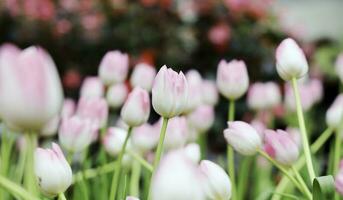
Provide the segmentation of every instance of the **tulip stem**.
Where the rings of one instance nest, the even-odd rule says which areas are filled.
[[[120,178],[122,165],[122,161],[124,154],[126,150],[126,147],[132,131],[132,127],[129,127],[128,132],[125,139],[124,143],[120,152],[118,158],[116,162],[115,171],[112,180],[110,195],[110,196],[109,200],[115,200],[118,188],[118,183]]]
[[[11,153],[12,148],[14,140],[12,136],[7,132],[5,128],[3,128],[3,131],[1,135],[1,157],[0,174],[6,177],[8,172],[8,168],[10,163]],[[6,195],[7,195],[6,191],[0,189],[0,195],[1,199],[6,199]]]
[[[130,150],[128,150],[128,153],[137,161],[143,166],[150,172],[153,172],[153,166],[144,159],[139,155],[135,152]]]
[[[313,166],[310,149],[307,134],[304,117],[301,103],[300,94],[298,89],[297,80],[296,78],[292,78],[292,85],[294,92],[295,97],[297,114],[299,123],[300,130],[302,137],[303,149],[306,161],[307,167],[311,182],[312,182],[315,177],[315,172]]]
[[[234,152],[233,148],[229,145],[227,145],[227,162],[228,172],[231,180],[232,186],[231,184],[232,194],[232,200],[236,200],[237,198],[236,182],[235,177],[235,169],[234,156]],[[228,113],[228,121],[234,121],[235,109],[235,102],[234,100],[230,100],[229,102]]]
[[[141,170],[141,165],[138,161],[134,161],[133,164],[131,173],[130,186],[130,195],[139,197],[139,185]]]
[[[303,192],[305,192],[307,196],[311,197],[312,195],[307,186],[305,182],[301,176],[298,171],[294,166],[294,164],[291,168],[296,178],[300,184],[300,185],[303,189]]]
[[[259,154],[264,157],[268,160],[274,165],[283,173],[291,180],[296,187],[305,194],[308,199],[311,199],[311,196],[308,196],[308,194],[304,192],[303,192],[303,188],[295,178],[289,173],[287,169],[286,169],[280,164],[268,155],[268,154],[261,150],[258,150]]]
[[[333,169],[333,175],[336,175],[338,171],[339,167],[340,156],[341,144],[341,140],[340,136],[339,131],[335,131],[335,141],[334,152]]]
[[[34,133],[25,133],[27,150],[27,154],[25,170],[25,177],[24,182],[25,186],[30,193],[33,194],[37,194],[36,189],[36,185],[34,167],[34,153],[37,143],[37,135]]]
[[[331,136],[333,133],[333,129],[331,128],[327,128],[321,135],[320,133],[320,137],[316,139],[316,141],[311,145],[310,149],[313,154],[317,153],[320,149]],[[285,191],[289,184],[289,180],[287,177],[283,176],[281,180],[277,186],[275,190],[276,193],[281,193]],[[295,164],[294,166],[296,170],[299,170],[304,166],[305,162],[305,158],[303,154]],[[273,194],[272,200],[279,200],[281,196]]]
[[[13,195],[17,198],[18,197],[25,200],[40,200],[39,198],[34,196],[26,190],[20,186],[13,182],[1,175],[0,176],[0,187],[1,187],[12,194]]]
[[[58,199],[61,200],[67,200],[64,194],[65,193],[61,193],[58,195]]]
[[[148,191],[147,200],[151,199],[150,198],[150,194],[152,178],[153,178],[160,161],[163,150],[163,146],[166,133],[168,122],[169,119],[164,117],[163,116],[162,128],[161,126],[159,142],[157,148],[155,155],[155,160],[154,160],[152,176],[151,175]]]

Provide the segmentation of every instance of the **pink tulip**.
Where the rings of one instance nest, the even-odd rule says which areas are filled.
[[[81,118],[78,116],[74,116],[70,118],[66,118],[62,119],[61,125],[60,125],[58,134],[59,138],[59,141],[64,148],[71,152],[80,152],[82,151],[90,145],[93,140],[93,139],[97,137],[97,126],[94,122],[89,119],[85,119]]]
[[[119,83],[123,82],[126,78],[128,73],[129,63],[129,59],[128,55],[119,51],[111,51],[106,53],[101,62],[99,67],[99,71],[98,73],[100,78],[103,82],[106,85],[110,85],[115,83]]]
[[[188,93],[189,97],[191,97],[188,102],[186,107],[186,111],[184,112],[188,113],[192,111],[197,107],[202,104],[203,100],[202,98],[203,94],[202,87],[202,78],[199,72],[195,70],[191,70],[186,73],[186,77],[188,85]]]
[[[230,99],[234,100],[239,98],[245,94],[248,88],[249,84],[249,79],[246,66],[244,62],[245,61],[233,60],[227,63],[225,60],[221,60],[218,66],[217,73],[217,86],[220,93],[228,99]]]
[[[272,131],[274,130],[266,130],[265,133],[265,151],[272,157],[282,164],[287,165],[291,165],[297,161],[299,154],[299,148],[295,141],[294,141],[288,133],[282,130]]]
[[[20,52],[13,46],[6,46],[1,48],[0,52],[0,114],[5,123],[20,130],[31,131],[39,131],[52,117],[56,116],[59,112],[62,105],[63,97],[63,93],[61,84],[55,64],[47,52],[39,47],[30,47]]]
[[[259,137],[263,139],[264,137],[264,132],[266,129],[266,127],[265,122],[264,124],[261,120],[257,119],[255,119],[251,121],[250,124],[257,132],[257,133],[261,136]]]
[[[302,142],[301,133],[299,128],[291,127],[287,127],[286,130],[287,134],[288,132],[292,140],[296,143],[300,150],[302,147]]]
[[[326,113],[326,122],[328,125],[329,126],[335,128],[339,127],[342,124],[343,120],[343,94],[339,94],[341,95],[338,95]]]
[[[132,127],[141,125],[147,121],[150,113],[150,100],[148,92],[142,88],[136,87],[128,96],[128,97],[125,103],[122,108],[121,113],[121,117],[124,121],[127,124]]]
[[[158,142],[159,138],[159,133],[158,131],[154,129],[154,127],[149,124],[146,123],[138,127],[136,127],[132,130],[132,134],[131,138],[132,144],[138,151],[143,152],[143,153],[154,149],[156,146]]]
[[[105,147],[106,152],[113,156],[117,156],[121,150],[122,147],[124,143],[125,139],[127,135],[127,131],[123,129],[115,127],[110,127],[107,131],[107,132],[103,139],[104,149]]]
[[[276,63],[277,71],[280,77],[285,80],[290,80],[294,78],[298,79],[304,76],[308,71],[308,64],[305,56],[303,51],[293,39],[289,38],[283,40],[277,48],[276,51]]]
[[[191,144],[187,144],[183,149],[184,153],[188,159],[194,162],[195,163],[199,163],[199,162],[201,158],[201,153],[199,144],[195,143],[189,143]]]
[[[174,117],[169,120],[166,132],[166,134],[164,146],[166,149],[174,149],[179,148],[184,146],[188,138],[188,134],[189,132],[186,118],[184,117]],[[159,120],[158,124],[156,125],[157,131],[161,130],[160,129],[162,124],[162,120]]]
[[[281,103],[281,93],[277,84],[273,82],[262,83],[258,82],[251,85],[248,92],[247,99],[249,107],[255,110],[264,110],[272,108],[276,106]]]
[[[43,194],[49,197],[53,197],[61,193],[65,192],[72,182],[72,172],[71,168],[65,158],[60,148],[57,144],[53,143],[52,145],[52,149],[47,149],[37,148],[35,152],[34,167],[35,174],[38,180],[38,184]]]
[[[47,137],[55,135],[57,133],[60,120],[60,118],[58,114],[57,116],[56,116],[49,120],[47,124],[44,125],[41,131],[40,135],[43,136]]]
[[[127,195],[126,200],[138,200],[140,199],[132,196],[128,196]]]
[[[73,99],[65,98],[63,104],[61,114],[61,118],[68,118],[74,115],[75,114],[76,106],[75,101]]]
[[[104,86],[100,79],[97,77],[86,77],[82,84],[81,89],[80,96],[83,97],[91,98],[94,97],[99,98],[104,96]]]
[[[136,65],[132,73],[130,80],[131,85],[134,87],[140,87],[148,91],[150,91],[152,87],[154,79],[156,75],[156,70],[154,67],[144,63],[141,63]]]
[[[203,102],[204,104],[211,105],[213,106],[217,104],[218,100],[218,93],[215,82],[213,81],[208,80],[204,80],[202,86],[202,90],[203,98],[202,96]]]
[[[192,127],[196,130],[201,133],[203,133],[210,129],[214,122],[215,116],[214,109],[212,106],[206,105],[202,105],[198,107],[195,110],[187,116],[188,123],[189,123],[191,127]]]
[[[318,94],[319,92],[314,91],[309,82],[303,82],[298,85],[299,92],[300,94],[300,98],[303,110],[306,111],[310,110],[320,99],[321,97],[318,96],[321,94]],[[285,87],[285,103],[287,108],[291,111],[296,111],[296,106],[295,101],[294,92],[290,85],[291,84],[286,84]]]
[[[233,122],[228,122],[228,128],[224,130],[224,136],[226,140],[235,150],[244,155],[252,155],[256,153],[258,149],[260,149],[262,145],[262,142],[260,137],[256,130],[250,125],[247,123],[240,121],[235,121]]]
[[[188,90],[187,81],[185,77],[181,71],[179,74],[164,65],[159,71],[155,78],[152,90],[152,104],[155,111],[163,117],[170,118],[178,115],[185,111],[187,107],[188,99]]]
[[[343,83],[343,53],[340,53],[337,58],[335,64],[335,66],[336,72],[342,83]]]
[[[93,121],[97,124],[99,128],[103,127],[107,124],[108,112],[108,106],[106,101],[102,98],[85,98],[81,97],[79,100],[76,113],[79,117],[92,120]]]
[[[117,84],[111,85],[108,89],[106,96],[106,101],[107,99],[108,105],[112,108],[118,108],[123,105],[127,97],[129,92],[127,86],[123,83],[119,83]]]

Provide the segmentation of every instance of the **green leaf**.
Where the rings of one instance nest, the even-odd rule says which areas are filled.
[[[334,180],[332,175],[328,175],[326,176],[316,177],[313,182],[313,200],[329,200],[333,199],[333,195],[335,191],[335,189]]]

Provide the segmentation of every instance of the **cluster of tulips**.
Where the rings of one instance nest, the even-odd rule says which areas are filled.
[[[287,38],[276,48],[276,69],[280,77],[285,81],[285,96],[286,106],[297,113],[299,128],[289,127],[285,130],[273,130],[267,128],[273,118],[267,111],[280,105],[282,98],[279,86],[273,82],[249,84],[249,78],[244,61],[234,60],[229,62],[222,60],[218,65],[216,82],[209,80],[204,80],[196,70],[191,70],[184,74],[164,66],[156,73],[155,67],[142,63],[136,65],[128,81],[126,81],[129,71],[129,56],[119,51],[109,51],[100,62],[98,76],[85,78],[77,105],[72,99],[64,98],[61,84],[55,64],[47,52],[39,47],[30,47],[22,50],[9,43],[0,47],[0,116],[3,124],[1,130],[0,198],[4,200],[13,197],[25,200],[34,200],[58,197],[62,200],[69,196],[74,199],[84,199],[133,200],[137,199],[168,200],[210,200],[245,199],[249,190],[247,180],[251,158],[256,158],[260,168],[264,168],[270,161],[283,175],[272,194],[272,199],[279,199],[283,197],[311,199],[324,199],[327,194],[339,200],[339,193],[343,194],[343,169],[339,170],[341,136],[343,116],[343,94],[338,96],[326,113],[328,128],[310,145],[303,110],[307,110],[322,99],[323,88],[320,80],[313,78],[303,78],[308,72],[308,63],[302,50],[293,39]],[[218,92],[228,100],[228,126],[223,132],[227,145],[227,164],[205,160],[209,155],[206,150],[206,134],[215,121],[214,107],[218,101]],[[313,156],[333,134],[337,132],[332,155],[333,169],[332,175],[321,176],[314,168]],[[235,121],[235,101],[242,97],[247,92],[247,105],[261,115],[249,123],[242,121]],[[162,118],[153,124],[148,123],[151,106]],[[342,74],[343,65],[338,62],[337,73]],[[88,194],[91,187],[95,188],[96,194]],[[288,187],[293,187],[293,194],[286,193]],[[306,174],[300,173],[300,169],[306,165]],[[53,142],[56,132],[58,136],[58,142]],[[17,145],[17,151],[12,147],[15,141]],[[51,142],[51,148],[42,148],[36,146],[50,146]],[[97,180],[90,185],[90,179]],[[335,185],[338,193],[333,192]]]

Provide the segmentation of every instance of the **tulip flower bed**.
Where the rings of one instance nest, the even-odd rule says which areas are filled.
[[[1,137],[0,200],[14,199],[33,200],[57,198],[61,200],[69,199],[130,200],[138,199],[157,200],[178,200],[303,199],[339,199],[343,191],[343,167],[341,162],[341,133],[343,129],[343,95],[339,94],[326,113],[327,129],[310,143],[310,133],[304,112],[321,99],[323,91],[320,81],[307,77],[309,67],[303,51],[293,39],[289,38],[282,41],[276,49],[276,70],[281,79],[286,82],[285,95],[286,107],[295,114],[296,127],[283,128],[274,127],[272,109],[280,106],[282,95],[276,82],[251,83],[245,62],[241,60],[221,60],[218,65],[216,80],[204,80],[198,71],[177,72],[165,65],[158,70],[148,64],[140,63],[129,74],[129,56],[119,51],[109,51],[100,62],[97,76],[85,78],[77,104],[72,99],[64,98],[61,82],[54,63],[48,52],[39,47],[30,47],[22,50],[11,44],[0,46],[0,114],[2,121]],[[220,94],[228,101],[227,128],[220,131],[227,144],[227,151],[223,154],[214,156],[207,148],[207,133],[217,118],[214,109]],[[235,112],[236,102],[247,93],[247,106],[258,113],[255,119],[250,121],[239,119]],[[317,155],[328,143],[330,137],[334,142],[327,155],[321,156]],[[160,120],[152,123],[148,120],[152,109],[160,116]],[[337,72],[342,76],[342,56],[337,61]]]

